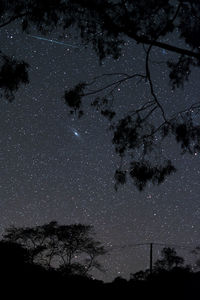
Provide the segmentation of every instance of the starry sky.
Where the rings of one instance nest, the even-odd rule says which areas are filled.
[[[85,115],[79,119],[70,115],[63,97],[65,90],[72,87],[80,81],[91,81],[93,77],[109,72],[139,72],[144,65],[144,51],[131,40],[127,40],[122,49],[122,56],[116,61],[109,57],[100,66],[96,55],[90,46],[86,47],[71,32],[60,39],[60,32],[53,31],[44,37],[60,43],[55,43],[45,40],[34,38],[33,36],[43,37],[33,29],[30,35],[21,32],[18,22],[1,29],[1,50],[5,53],[24,60],[30,64],[29,72],[30,84],[19,89],[12,104],[1,98],[0,107],[0,232],[11,225],[22,226],[33,226],[56,220],[60,223],[70,224],[79,222],[93,225],[98,239],[111,251],[100,260],[107,271],[103,274],[94,271],[95,277],[109,282],[119,275],[129,279],[129,274],[149,266],[149,242],[161,243],[153,248],[154,260],[158,258],[162,245],[177,245],[177,252],[191,262],[193,258],[188,252],[200,243],[199,231],[200,217],[199,196],[200,192],[199,173],[200,155],[180,155],[180,149],[172,139],[167,140],[162,149],[163,154],[170,158],[178,170],[159,186],[148,185],[144,192],[139,192],[130,180],[116,192],[114,188],[113,174],[120,161],[112,144],[112,132],[108,131],[109,122],[102,116],[88,105],[90,98],[86,99],[84,107]],[[168,80],[166,67],[159,63],[152,66],[152,75],[157,93],[168,115],[199,100],[199,87],[197,82],[200,75],[198,70],[193,70],[190,80],[185,85],[184,90],[171,91]],[[133,106],[149,95],[144,84],[138,84],[129,81],[118,88],[115,99],[115,108],[118,113],[123,115],[128,106]],[[160,49],[153,49],[152,61],[164,61],[174,55]],[[174,36],[169,42],[179,45]],[[104,78],[104,83],[108,83],[109,78]]]

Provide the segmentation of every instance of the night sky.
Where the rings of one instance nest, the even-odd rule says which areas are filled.
[[[102,116],[88,105],[90,98],[86,99],[84,107],[85,115],[80,119],[70,115],[63,97],[65,89],[71,88],[80,81],[91,81],[93,77],[109,72],[126,72],[130,74],[141,71],[144,65],[144,53],[143,48],[128,40],[124,45],[121,58],[115,62],[111,57],[106,59],[101,67],[96,55],[90,46],[86,48],[73,33],[59,39],[60,32],[51,32],[44,37],[61,42],[61,44],[35,38],[31,36],[43,37],[33,29],[29,35],[21,32],[18,22],[14,23],[0,30],[2,52],[24,60],[30,64],[29,74],[31,83],[25,87],[23,85],[16,94],[14,102],[10,103],[2,98],[0,106],[0,206],[1,233],[12,224],[18,226],[32,226],[46,223],[55,220],[63,224],[84,223],[93,225],[98,238],[111,252],[100,260],[107,271],[104,275],[96,271],[93,275],[108,282],[118,276],[129,278],[129,274],[149,266],[149,245],[133,246],[137,244],[154,242],[166,245],[184,246],[184,248],[176,247],[178,254],[183,255],[191,262],[190,250],[200,243],[199,231],[200,215],[199,196],[200,192],[199,173],[199,155],[180,155],[180,149],[172,138],[167,140],[162,149],[163,154],[170,158],[178,170],[159,186],[148,185],[144,192],[139,192],[130,180],[116,192],[114,188],[113,174],[119,163],[119,159],[112,144],[112,133],[108,130],[109,122]],[[199,100],[199,92],[198,79],[200,75],[198,70],[193,70],[189,82],[185,84],[184,90],[171,91],[166,66],[160,63],[152,66],[152,76],[158,96],[169,115]],[[127,107],[133,107],[149,95],[145,84],[128,81],[117,89],[115,107],[117,113],[122,115],[127,111]],[[174,55],[160,49],[153,49],[152,61],[165,61]],[[158,258],[162,246],[154,245],[154,260]],[[174,36],[169,42],[178,44]],[[62,44],[62,42],[76,46],[77,48]],[[109,82],[110,78],[104,78],[104,84]]]

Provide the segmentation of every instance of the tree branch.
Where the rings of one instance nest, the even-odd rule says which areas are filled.
[[[96,94],[105,90],[109,88],[114,86],[118,86],[119,85],[127,80],[132,79],[136,77],[139,77],[143,79],[146,79],[146,76],[141,74],[137,74],[129,75],[126,74],[126,77],[119,80],[111,83],[99,89],[91,91],[82,95],[83,96],[88,96]],[[111,74],[111,73],[107,74],[104,74],[101,76],[95,78],[91,83],[87,84],[88,85],[94,84],[97,78],[99,78],[103,76],[107,76],[116,75],[116,73]]]
[[[141,43],[158,47],[172,52],[178,53],[184,55],[186,55],[197,59],[200,60],[200,53],[195,52],[185,49],[181,48],[171,45],[161,42],[155,40],[151,40],[144,36],[130,35],[137,43]]]
[[[154,91],[153,84],[151,78],[149,66],[149,57],[151,49],[153,45],[150,45],[150,46],[147,51],[146,58],[146,76],[148,79],[150,86],[150,90],[155,102],[160,109],[164,120],[166,121],[164,122],[168,122],[166,118],[164,110],[162,106],[158,100],[156,95]]]

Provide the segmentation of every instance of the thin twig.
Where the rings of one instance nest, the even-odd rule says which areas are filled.
[[[88,96],[96,94],[105,90],[111,87],[115,86],[115,87],[120,85],[122,83],[128,80],[132,79],[136,77],[139,77],[143,79],[146,79],[146,76],[141,74],[134,74],[130,76],[128,76],[117,81],[111,83],[96,90],[91,91],[82,95],[83,96]],[[88,85],[90,85],[95,83],[95,79],[93,82]]]

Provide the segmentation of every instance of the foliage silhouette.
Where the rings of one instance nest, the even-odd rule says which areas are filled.
[[[199,123],[194,122],[193,115],[197,118],[199,113],[200,103],[193,103],[174,114],[166,111],[163,106],[163,99],[159,99],[150,70],[156,63],[152,58],[154,54],[152,50],[158,48],[174,53],[174,60],[164,62],[169,74],[169,79],[172,89],[183,87],[185,82],[188,81],[192,68],[200,66],[200,43],[199,39],[200,29],[199,17],[200,13],[200,2],[196,0],[174,1],[164,0],[160,1],[156,0],[121,0],[117,1],[111,0],[49,0],[24,0],[18,1],[2,0],[0,6],[0,12],[1,18],[0,29],[14,22],[20,22],[22,30],[28,33],[35,27],[42,35],[58,27],[59,33],[68,31],[77,32],[85,45],[91,45],[99,58],[100,64],[106,57],[111,56],[116,60],[120,57],[122,48],[127,38],[136,42],[135,47],[144,48],[145,59],[143,72],[131,74],[123,73],[109,73],[96,77],[90,82],[80,82],[72,89],[65,91],[64,98],[66,103],[69,107],[71,113],[77,113],[79,117],[84,114],[83,101],[84,97],[94,97],[90,104],[111,122],[110,128],[113,132],[113,143],[121,161],[120,168],[116,170],[114,177],[116,181],[115,188],[127,182],[126,178],[128,174],[139,190],[145,189],[147,183],[160,184],[168,176],[176,170],[169,159],[165,159],[159,153],[161,163],[157,163],[158,148],[162,146],[162,141],[171,136],[179,143],[183,151],[193,154],[200,151],[200,128]],[[14,98],[14,92],[18,89],[19,85],[28,83],[27,63],[15,61],[1,53],[0,86],[1,94],[10,100]],[[117,89],[125,82],[137,80],[149,86],[149,99],[140,101],[133,98],[134,109],[125,111],[122,118],[117,115],[114,105],[114,101]],[[170,43],[171,36],[177,45]],[[102,83],[101,87],[97,87],[97,83]],[[129,166],[125,162],[128,158]]]
[[[2,240],[0,242],[0,262],[1,292],[5,291],[7,297],[18,297],[21,299],[27,299],[27,295],[34,297],[52,298],[71,297],[82,297],[89,299],[110,297],[115,298],[116,296],[127,299],[131,296],[137,299],[147,299],[147,297],[152,297],[152,299],[196,299],[200,291],[199,280],[200,282],[200,272],[195,272],[189,268],[181,266],[183,261],[176,254],[175,249],[167,248],[163,248],[163,259],[168,262],[161,265],[161,269],[154,269],[153,274],[149,274],[149,270],[139,272],[132,274],[130,280],[125,279],[121,277],[117,277],[111,282],[106,283],[89,277],[66,273],[62,273],[57,269],[48,268],[32,263],[32,258],[29,251],[18,243]]]
[[[103,270],[96,257],[106,254],[106,251],[99,241],[96,241],[93,237],[93,226],[80,224],[64,225],[58,225],[58,222],[53,221],[48,224],[32,227],[11,227],[7,229],[3,239],[22,245],[29,253],[29,257],[32,263],[36,263],[47,268],[55,268],[59,270],[59,272],[65,275],[76,275],[89,276],[89,271],[94,268],[104,271]]]
[[[182,266],[184,264],[184,260],[182,257],[178,256],[174,248],[169,248],[163,248],[161,253],[162,257],[162,259],[157,260],[154,265],[154,271],[158,272],[159,271],[164,270],[169,271],[176,267]]]
[[[28,71],[28,64],[23,61],[18,61],[5,55],[1,55],[1,51],[0,53],[0,63],[1,67],[0,72],[0,97],[4,97],[10,101],[14,100],[14,95],[15,93],[18,89],[21,84],[28,84],[29,82],[27,69]]]
[[[162,258],[157,260],[154,265],[152,274],[149,269],[142,271],[142,270],[130,275],[130,282],[134,287],[134,291],[141,295],[145,298],[151,295],[153,299],[186,299],[193,298],[195,299],[200,290],[199,285],[200,276],[200,272],[194,272],[193,267],[184,264],[184,258],[176,254],[176,249],[167,247],[169,248],[163,248],[161,252]]]
[[[200,246],[196,246],[198,247],[194,247],[196,248],[192,250],[191,253],[192,254],[196,256],[196,259],[194,269],[195,269],[199,270],[200,268],[200,254],[199,256],[200,252]]]
[[[149,269],[148,269],[144,271],[142,270],[135,273],[131,273],[130,275],[130,279],[133,281],[142,281],[147,280],[150,274],[150,273]]]

